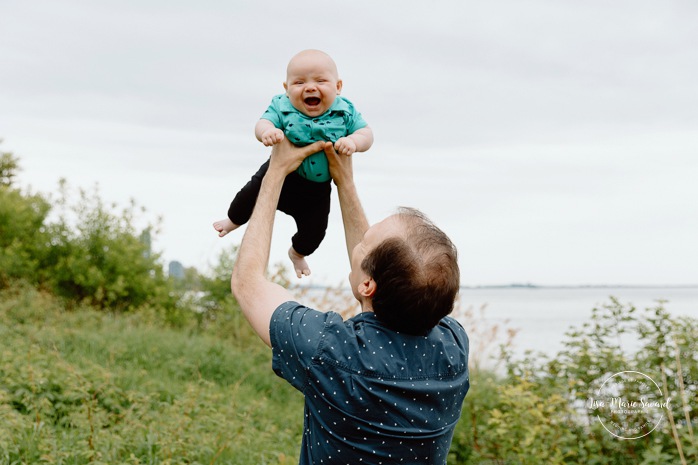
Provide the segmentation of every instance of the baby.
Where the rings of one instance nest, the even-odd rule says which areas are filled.
[[[336,64],[330,56],[318,50],[305,50],[294,56],[288,64],[286,81],[283,85],[286,93],[274,97],[269,107],[255,126],[255,136],[266,146],[272,146],[286,138],[295,145],[302,146],[321,140],[333,142],[335,150],[342,155],[349,156],[356,152],[368,151],[373,142],[373,132],[350,101],[340,96],[342,81],[338,76]],[[295,172],[288,175],[283,186],[277,209],[293,217],[296,223],[297,230],[288,253],[298,277],[311,275],[305,258],[317,249],[325,236],[330,208],[331,180],[327,158],[323,151],[308,156]],[[247,222],[251,216],[262,181],[269,164],[268,160],[232,200],[228,212],[228,218],[215,222],[214,227],[221,238]]]

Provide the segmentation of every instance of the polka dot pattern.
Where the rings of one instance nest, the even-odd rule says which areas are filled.
[[[292,302],[287,302],[276,308],[270,327],[273,356],[272,367],[277,375],[285,379],[305,395],[305,417],[300,464],[445,464],[455,425],[459,419],[463,400],[469,388],[468,357],[468,337],[460,324],[450,317],[445,318],[425,336],[414,336],[398,333],[387,328],[371,313],[363,313],[346,321],[334,312],[323,313]]]

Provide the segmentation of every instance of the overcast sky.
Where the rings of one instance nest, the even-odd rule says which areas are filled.
[[[273,96],[283,91],[286,64],[293,54],[307,48],[319,48],[333,55],[344,83],[343,95],[353,101],[375,132],[376,142],[369,152],[355,155],[356,181],[370,223],[380,220],[400,204],[421,208],[452,237],[460,252],[464,285],[521,283],[554,284],[681,284],[698,283],[698,4],[693,1],[586,0],[402,1],[130,1],[0,1],[0,148],[18,155],[22,168],[19,184],[43,192],[54,192],[62,176],[75,188],[98,185],[103,200],[126,205],[131,198],[147,209],[149,218],[163,217],[162,230],[153,243],[164,258],[206,270],[223,248],[241,241],[242,230],[219,240],[210,223],[224,217],[231,199],[269,154],[253,135],[253,127]],[[309,260],[313,283],[339,284],[349,272],[335,193],[327,239]],[[294,229],[292,220],[278,213],[271,260],[283,263]]]

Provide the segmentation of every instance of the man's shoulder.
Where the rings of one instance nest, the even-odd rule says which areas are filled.
[[[325,324],[328,320],[331,322],[335,320],[337,316],[341,322],[341,317],[333,311],[326,312],[320,311],[307,306],[296,301],[288,301],[279,305],[275,310],[272,316],[272,321],[277,321],[277,322],[290,319],[302,319],[310,321],[314,321],[319,324]]]
[[[270,322],[270,330],[273,345],[275,337],[289,329],[295,329],[296,336],[307,332],[319,333],[325,332],[327,326],[341,325],[342,321],[342,317],[333,311],[324,312],[314,309],[295,301],[287,301],[278,306],[273,313]]]
[[[458,346],[466,352],[469,350],[469,338],[464,328],[455,318],[448,316],[442,318],[436,327],[442,335],[448,335],[448,337],[452,337]]]
[[[454,331],[458,334],[467,336],[466,332],[464,328],[456,318],[450,316],[446,316],[440,320],[438,325],[441,326],[446,327]]]

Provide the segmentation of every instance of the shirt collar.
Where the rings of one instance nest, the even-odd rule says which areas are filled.
[[[308,118],[315,119],[316,117],[310,117],[302,113],[293,107],[287,95],[281,93],[281,97],[279,100],[279,110],[285,113],[298,112],[299,114]],[[321,117],[333,112],[345,112],[349,110],[349,106],[345,100],[339,96],[337,96],[334,101],[331,107],[324,113],[318,117]]]

